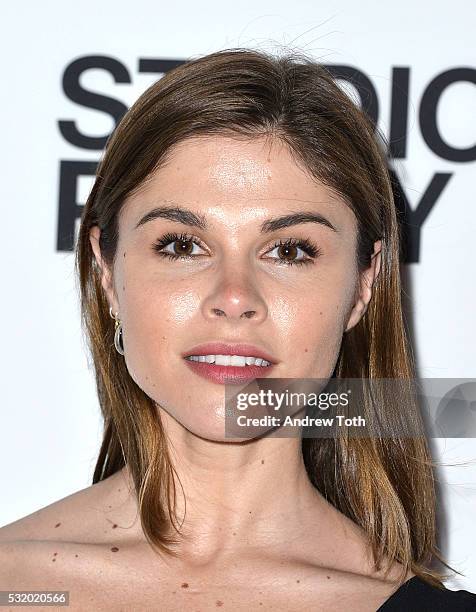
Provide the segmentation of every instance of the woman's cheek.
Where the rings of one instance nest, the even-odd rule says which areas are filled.
[[[280,336],[288,339],[286,343],[288,353],[294,357],[288,361],[291,370],[290,376],[305,378],[324,378],[330,376],[333,372],[343,338],[344,323],[352,303],[353,291],[336,291],[335,286],[316,292],[311,300],[306,300],[294,310],[289,308],[286,315],[280,315],[283,324],[279,331]],[[282,304],[278,311],[283,312]]]

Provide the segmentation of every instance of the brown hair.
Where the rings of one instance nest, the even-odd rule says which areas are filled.
[[[358,224],[357,260],[360,271],[368,267],[375,240],[382,240],[381,268],[367,312],[357,325],[344,335],[335,371],[335,377],[413,379],[414,365],[402,314],[399,246],[400,233],[386,159],[369,118],[343,92],[326,69],[302,53],[290,52],[278,58],[258,50],[228,49],[186,62],[169,72],[147,89],[127,112],[108,141],[92,190],[83,211],[75,261],[80,284],[82,319],[93,359],[99,400],[104,420],[104,435],[92,482],[103,480],[128,464],[137,496],[141,522],[147,541],[158,551],[174,554],[171,545],[177,541],[170,526],[177,530],[174,514],[176,492],[167,442],[155,402],[134,382],[113,342],[114,328],[89,239],[90,227],[99,225],[101,257],[112,270],[118,237],[118,217],[124,200],[155,170],[161,166],[173,145],[191,136],[224,135],[240,138],[267,137],[285,142],[296,159],[312,176],[340,194],[355,213]],[[445,564],[437,549],[433,466],[426,438],[422,437],[302,439],[302,452],[310,480],[327,500],[366,531],[378,569],[384,558],[402,563],[402,582],[409,569],[434,586],[441,586],[444,575],[429,567],[435,557]],[[419,420],[418,406],[408,405],[403,411],[396,398],[387,397],[382,413],[400,421]]]

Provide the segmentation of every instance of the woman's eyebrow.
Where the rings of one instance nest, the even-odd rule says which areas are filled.
[[[134,229],[138,228],[148,222],[158,218],[166,219],[177,222],[189,227],[195,227],[205,231],[210,228],[209,224],[205,215],[198,214],[187,208],[177,205],[172,206],[164,206],[156,207],[148,212],[139,220]],[[300,211],[298,212],[290,213],[277,217],[267,219],[263,221],[260,227],[260,233],[265,234],[273,232],[280,229],[303,223],[315,223],[320,224],[329,228],[335,232],[338,232],[335,226],[322,214],[312,211]]]

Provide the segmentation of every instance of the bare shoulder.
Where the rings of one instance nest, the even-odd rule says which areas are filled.
[[[413,571],[405,571],[400,562],[383,557],[380,569],[376,569],[373,562],[372,550],[368,536],[361,527],[339,512],[334,511],[336,522],[331,532],[331,538],[327,543],[328,554],[323,556],[320,552],[315,560],[312,553],[307,553],[313,569],[312,582],[316,589],[313,594],[317,599],[325,592],[327,609],[332,610],[337,601],[339,609],[350,609],[355,612],[376,610],[399,588],[401,581],[406,582],[414,576]],[[318,551],[318,544],[311,539],[312,543]]]
[[[93,570],[95,557],[101,553],[104,559],[104,551],[114,549],[125,542],[136,533],[137,527],[135,516],[131,511],[130,492],[123,477],[118,473],[103,481],[87,487],[0,528],[0,590],[22,589],[26,590],[43,589],[46,580],[49,589],[60,589],[65,580],[69,583],[81,568],[86,574]]]
[[[48,541],[66,542],[71,541],[97,543],[101,540],[101,535],[108,524],[114,524],[114,519],[124,515],[124,507],[127,502],[129,492],[122,474],[118,472],[105,480],[75,492],[34,512],[0,528],[0,544],[17,542]]]
[[[390,573],[392,577],[383,578],[372,575],[356,574],[348,572],[341,572],[330,569],[316,568],[315,575],[316,579],[314,595],[314,601],[325,599],[326,603],[325,610],[351,610],[355,612],[369,612],[369,610],[378,610],[400,586],[398,580],[401,576],[400,568],[394,567]],[[404,580],[405,582],[415,575],[409,571]]]

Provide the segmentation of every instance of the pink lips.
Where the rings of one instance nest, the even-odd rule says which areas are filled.
[[[221,366],[204,362],[200,362],[185,360],[187,365],[197,374],[207,379],[220,384],[238,384],[247,382],[257,378],[262,378],[266,377],[274,366],[257,366],[253,365],[241,367],[239,366]]]
[[[265,351],[255,346],[248,344],[234,344],[219,342],[214,342],[194,346],[181,356],[185,357],[192,355],[202,355],[211,354],[232,355],[251,356],[264,359],[270,362],[270,366],[261,366],[251,365],[242,367],[238,366],[223,366],[201,362],[192,361],[185,359],[188,366],[197,374],[213,382],[220,384],[240,384],[258,378],[262,378],[268,376],[277,361]]]
[[[203,355],[210,354],[227,355],[250,356],[265,359],[273,364],[277,361],[262,349],[250,344],[245,344],[241,343],[237,344],[221,342],[211,342],[194,346],[185,353],[182,353],[184,357],[192,355]]]

